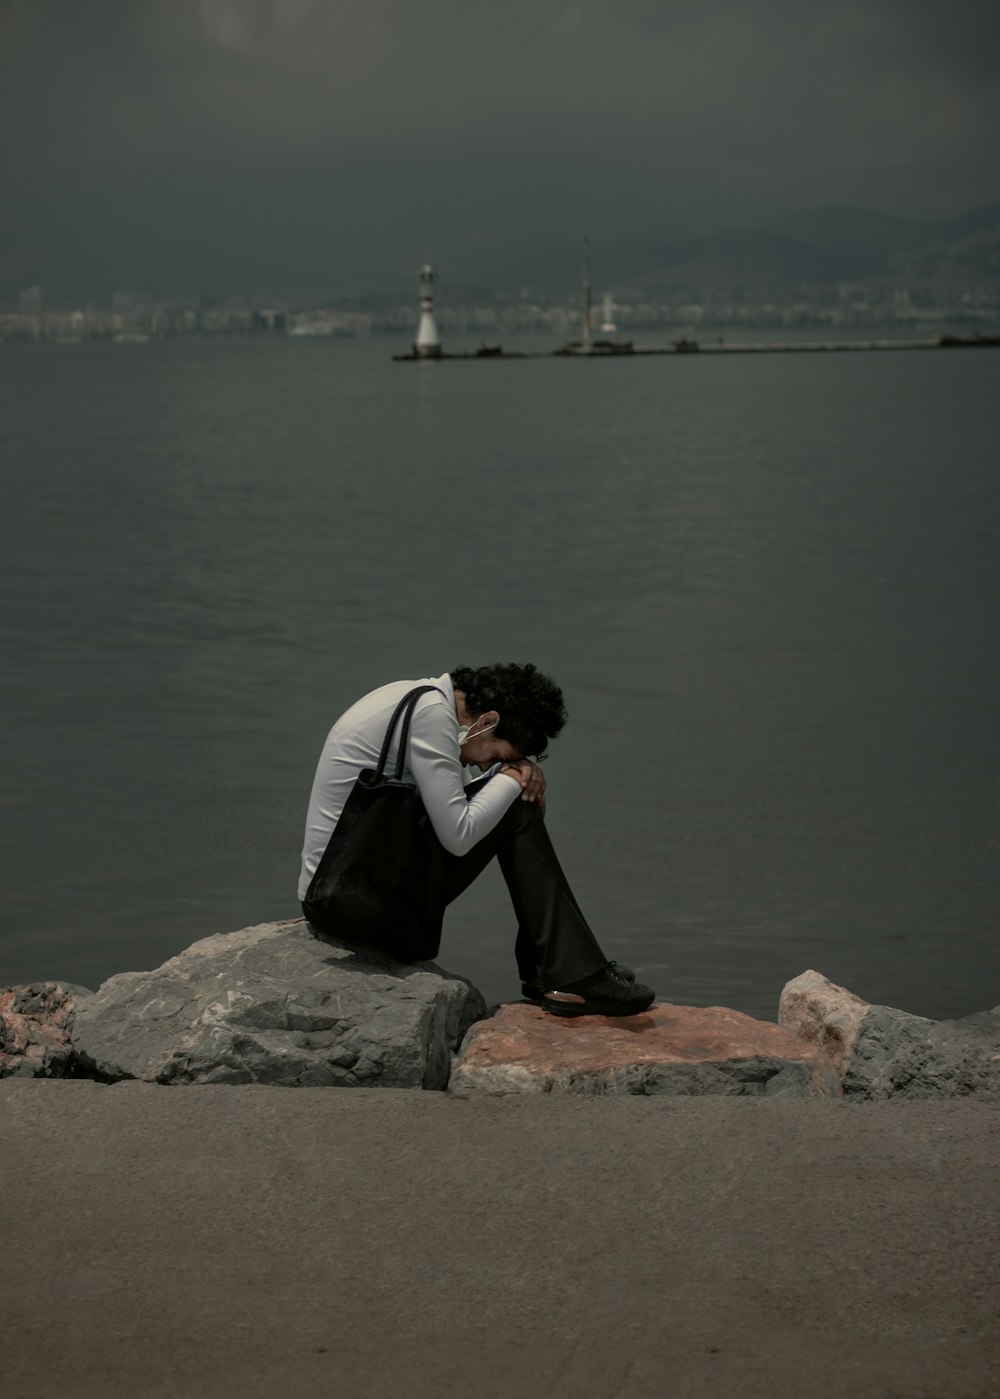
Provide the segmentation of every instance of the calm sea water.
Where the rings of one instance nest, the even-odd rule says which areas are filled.
[[[502,659],[534,660],[564,686],[572,719],[549,759],[550,827],[581,902],[610,955],[635,965],[666,1000],[730,1006],[773,1019],[782,983],[811,966],[869,999],[941,1018],[998,1004],[998,650],[1000,354],[990,351],[393,365],[390,340],[87,347],[8,347],[1,352],[6,776],[0,797],[4,846],[0,984],[54,976],[94,986],[116,971],[152,967],[203,935],[298,913],[295,891],[304,812],[316,758],[332,719],[361,693],[385,681]],[[515,998],[514,926],[501,879],[489,875],[449,912],[441,959],[495,999]]]

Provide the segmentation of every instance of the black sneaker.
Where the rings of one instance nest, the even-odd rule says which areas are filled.
[[[655,999],[655,990],[626,977],[618,967],[610,965],[602,971],[575,983],[543,993],[541,1004],[545,1011],[562,1016],[602,1015],[607,1016],[626,1016],[638,1014],[648,1009]]]
[[[535,1004],[541,1005],[543,1001],[543,994],[540,984],[536,979],[529,981],[522,981],[521,985],[522,997]],[[623,976],[628,982],[634,982],[636,974],[634,970],[618,962],[612,961],[608,964],[608,970],[614,969],[618,975]]]

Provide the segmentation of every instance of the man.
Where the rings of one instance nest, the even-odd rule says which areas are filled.
[[[451,904],[496,856],[508,887],[518,924],[515,952],[525,997],[558,1015],[632,1015],[650,1007],[656,992],[634,981],[634,972],[606,959],[581,912],[558,861],[544,824],[545,779],[539,763],[549,739],[556,737],[567,720],[561,689],[532,665],[510,664],[458,669],[426,680],[393,682],[369,693],[345,712],[330,731],[316,770],[307,818],[298,896],[309,921],[322,931],[339,932],[319,900],[310,897],[313,878],[360,772],[375,767],[391,716],[402,697],[421,684],[432,687],[415,702],[402,779],[416,786],[441,850],[444,904]],[[474,781],[468,769],[476,767],[482,775]]]

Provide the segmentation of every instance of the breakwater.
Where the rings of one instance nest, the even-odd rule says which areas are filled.
[[[582,359],[610,359],[697,354],[716,355],[794,353],[827,353],[904,350],[932,350],[1000,347],[1000,335],[966,337],[947,335],[912,339],[870,339],[843,341],[823,341],[728,342],[722,337],[703,341],[680,339],[663,346],[636,346],[626,341],[597,341],[588,347],[572,342],[554,350],[506,352],[500,345],[488,344],[475,351],[453,353],[419,354],[415,351],[391,356],[397,362],[424,362],[430,360],[517,360],[559,357]]]

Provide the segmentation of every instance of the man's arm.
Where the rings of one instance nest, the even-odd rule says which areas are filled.
[[[514,772],[501,772],[479,785],[470,797],[463,783],[457,736],[457,723],[444,704],[433,703],[415,711],[410,732],[408,762],[435,833],[444,848],[454,855],[463,855],[497,825],[523,790],[521,776]]]

